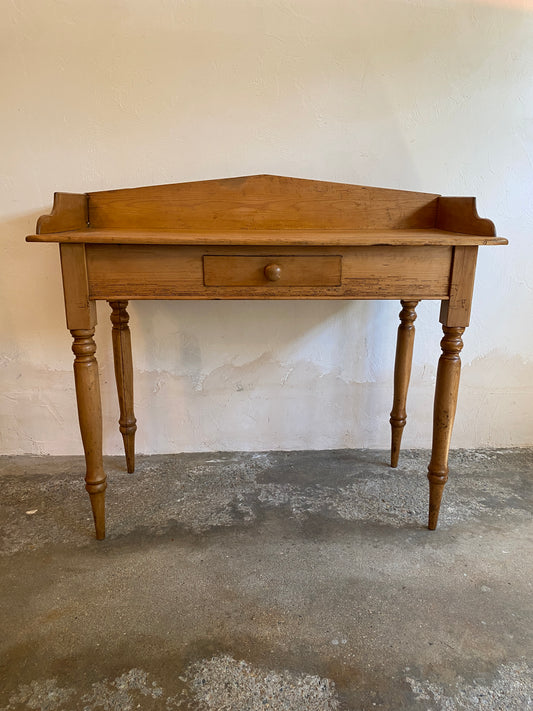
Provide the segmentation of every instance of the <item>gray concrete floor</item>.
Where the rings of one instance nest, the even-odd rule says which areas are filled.
[[[197,711],[433,709],[533,709],[532,640],[532,450],[456,451],[450,456],[450,473],[437,532],[425,530],[428,452],[403,452],[398,470],[389,469],[385,451],[356,451],[238,454],[230,453],[139,457],[136,475],[127,475],[121,458],[108,458],[108,537],[103,543],[94,541],[88,499],[81,484],[82,458],[0,457],[1,512],[0,709],[82,710],[191,709]]]

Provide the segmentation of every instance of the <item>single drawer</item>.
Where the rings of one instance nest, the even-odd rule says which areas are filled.
[[[204,255],[203,261],[204,286],[266,286],[279,287],[296,286],[300,287],[311,286],[340,286],[342,257],[338,255],[317,255],[309,256],[287,255]]]

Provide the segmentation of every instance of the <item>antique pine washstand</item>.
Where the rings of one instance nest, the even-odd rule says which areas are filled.
[[[478,217],[473,199],[266,175],[253,176],[77,194],[55,193],[52,213],[41,217],[29,242],[59,242],[67,325],[73,337],[74,368],[79,420],[86,461],[86,489],[90,495],[97,540],[105,537],[105,500],[106,478],[102,461],[102,422],[98,369],[95,353],[96,300],[108,300],[112,310],[114,364],[120,409],[120,430],[123,436],[128,472],[134,471],[134,439],[136,424],[133,408],[133,370],[127,308],[130,299],[399,299],[401,303],[394,376],[393,406],[390,419],[392,430],[391,467],[397,467],[401,439],[406,420],[406,400],[413,353],[415,309],[421,299],[441,300],[440,320],[443,330],[434,401],[432,453],[428,469],[430,493],[428,527],[435,530],[443,491],[448,475],[448,454],[458,392],[463,331],[469,323],[478,245],[504,245],[508,241],[496,236],[492,221]]]

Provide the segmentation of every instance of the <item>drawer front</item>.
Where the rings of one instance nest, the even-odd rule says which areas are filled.
[[[204,255],[203,260],[204,285],[208,287],[227,286],[250,286],[275,287],[341,286],[341,273],[342,257],[338,255],[318,255],[310,256],[288,255]]]

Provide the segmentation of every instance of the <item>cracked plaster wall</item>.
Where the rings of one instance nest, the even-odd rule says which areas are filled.
[[[533,3],[499,2],[376,0],[372,3],[319,0],[155,2],[17,0],[3,8],[1,22],[3,117],[0,204],[0,452],[64,454],[80,452],[71,369],[70,336],[65,332],[57,247],[24,244],[39,215],[50,210],[54,190],[80,192],[125,186],[268,173],[461,195],[477,194],[479,214],[492,218],[511,246],[480,249],[472,324],[465,334],[464,367],[453,446],[529,446],[533,441],[531,398],[533,394],[533,280],[531,236],[533,229]],[[387,447],[398,304],[369,302],[307,303],[151,303],[131,303],[136,381],[136,413],[139,421],[138,450],[146,453],[191,450]],[[424,447],[430,445],[432,393],[439,348],[438,304],[420,304],[405,446]],[[98,355],[101,367],[106,453],[120,452],[107,306],[99,306]]]

